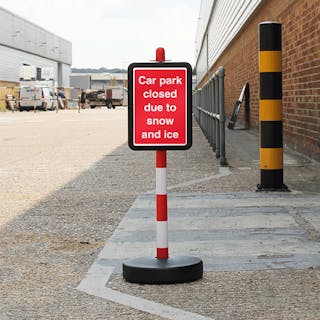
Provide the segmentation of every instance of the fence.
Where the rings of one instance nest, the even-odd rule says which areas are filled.
[[[224,67],[220,67],[216,72],[201,89],[196,91],[193,95],[193,113],[202,131],[216,154],[216,158],[220,159],[220,166],[226,166],[227,162],[225,152],[225,124],[226,120],[225,116],[224,99],[224,80],[225,72]]]

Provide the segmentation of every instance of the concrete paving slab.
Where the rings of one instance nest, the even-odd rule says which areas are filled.
[[[312,228],[306,219],[305,215],[318,217],[320,200],[318,196],[292,193],[262,193],[245,192],[239,193],[208,194],[179,193],[169,194],[169,248],[170,256],[181,255],[200,257],[204,263],[205,278],[213,273],[230,272],[234,274],[246,272],[257,272],[283,270],[313,269],[320,267],[320,249],[319,244],[320,234]],[[187,312],[180,309],[174,309],[172,315],[167,315],[165,311],[171,303],[156,305],[150,309],[145,307],[155,302],[147,297],[142,298],[144,291],[139,287],[140,294],[132,293],[132,286],[124,286],[123,279],[121,281],[122,264],[125,260],[144,256],[149,257],[155,256],[155,222],[152,214],[155,204],[154,195],[148,194],[141,194],[135,201],[107,243],[90,269],[86,277],[79,285],[79,290],[139,309],[153,314],[162,315],[169,319],[202,319],[202,315]],[[149,286],[146,290],[153,294],[154,290]],[[100,270],[99,273],[91,273],[96,269]]]
[[[204,262],[205,271],[224,271],[263,270],[285,268],[293,268],[297,269],[320,266],[320,255],[319,238],[310,236],[308,227],[305,223],[305,219],[317,220],[319,216],[320,199],[316,196],[296,193],[269,193],[244,192],[240,193],[225,193],[205,194],[193,193],[173,193],[169,195],[169,249],[171,255],[190,255],[202,258]],[[154,194],[142,194],[135,201],[130,209],[113,234],[100,254],[98,263],[115,267],[115,272],[121,272],[121,265],[124,260],[141,256],[155,256],[155,220],[154,216],[155,200]]]

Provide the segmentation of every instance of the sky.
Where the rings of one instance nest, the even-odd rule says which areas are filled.
[[[72,42],[73,51],[72,58],[72,66],[97,68],[101,67],[114,68],[126,68],[131,62],[145,62],[155,59],[155,51],[157,47],[164,47],[166,51],[166,59],[179,62],[188,62],[194,66],[195,62],[195,37],[201,0],[85,0],[0,0],[0,6]]]

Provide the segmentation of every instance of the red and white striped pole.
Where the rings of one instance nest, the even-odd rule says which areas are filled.
[[[157,243],[157,253],[156,257],[159,259],[169,259],[168,248],[168,220],[167,199],[166,176],[166,150],[157,150],[156,153],[156,229],[157,237],[156,235]]]
[[[168,246],[168,221],[167,198],[166,176],[167,160],[167,154],[166,150],[157,150],[156,153],[156,230],[157,248],[156,259],[169,259]],[[165,52],[164,48],[157,48],[156,53],[156,62],[165,62]]]

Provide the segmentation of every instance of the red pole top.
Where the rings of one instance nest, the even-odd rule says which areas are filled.
[[[165,60],[165,49],[161,47],[160,47],[156,49],[156,61],[159,62],[164,62]]]

